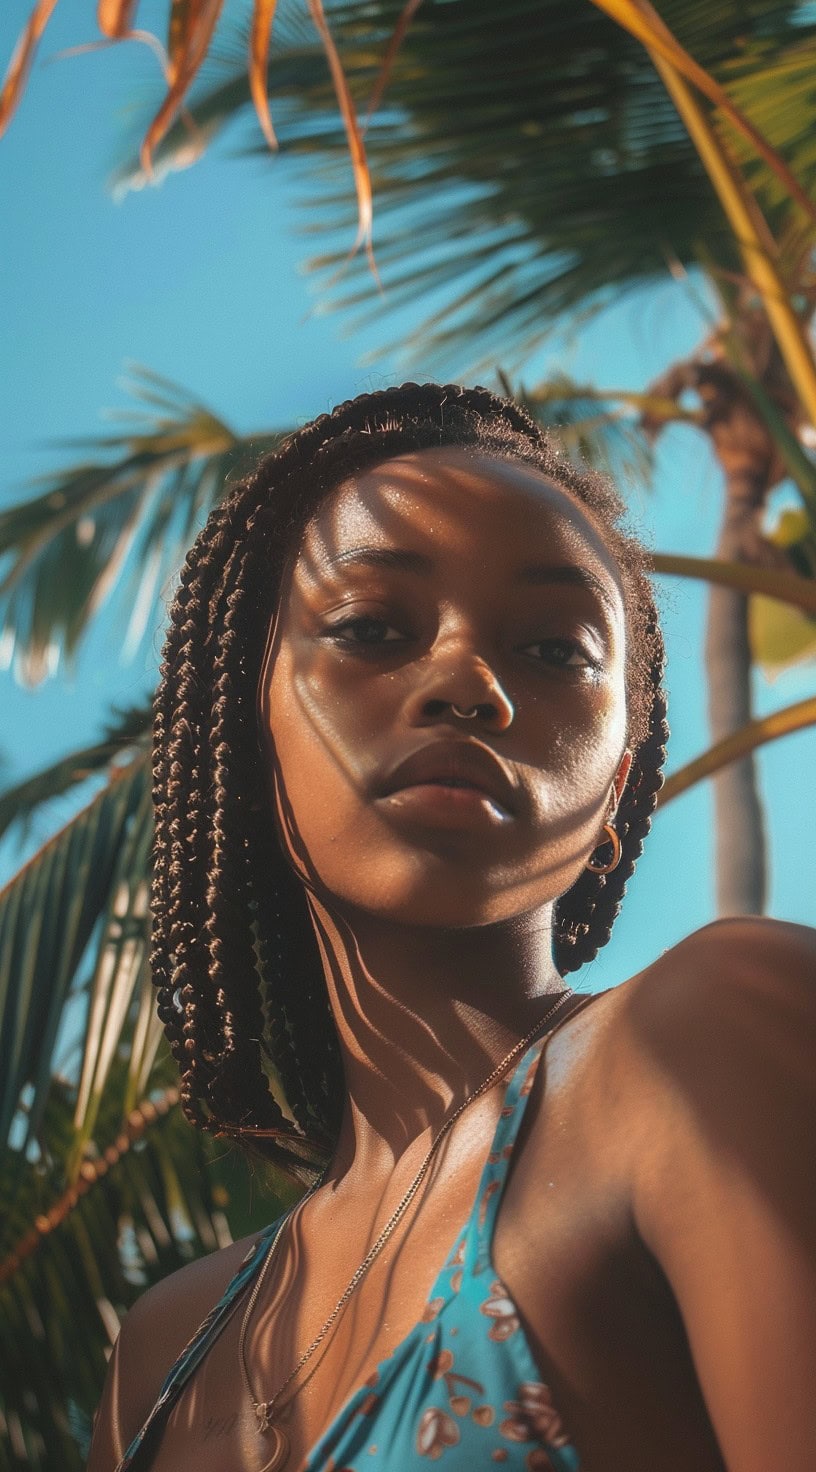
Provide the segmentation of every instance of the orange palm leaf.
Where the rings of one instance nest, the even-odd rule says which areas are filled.
[[[0,94],[0,136],[4,132],[19,102],[37,46],[58,0],[39,0],[28,20],[27,24],[19,39],[10,63]]]
[[[277,149],[277,140],[271,120],[267,90],[267,68],[271,31],[277,0],[255,0],[250,37],[248,71],[251,94],[260,125],[271,148]]]
[[[358,231],[352,254],[364,243],[372,271],[377,278],[372,246],[372,232],[373,210],[371,180],[363,140],[354,105],[339,55],[327,23],[322,0],[306,0],[326,54],[346,133],[352,163],[358,207]]]
[[[147,175],[152,175],[152,154],[181,108],[184,98],[206,56],[224,0],[174,0],[171,15],[168,41],[169,63],[168,92],[158,112],[149,126],[140,151],[141,164]]]
[[[389,81],[397,53],[410,24],[423,0],[407,0],[391,36],[381,68],[376,80],[367,109],[366,121],[367,123],[380,105]]]
[[[195,13],[198,8],[198,0],[172,0],[168,25],[168,39],[167,43],[168,61],[167,85],[172,85],[178,75],[181,63],[189,45],[191,27],[195,20]]]
[[[131,31],[133,21],[139,0],[98,0],[97,11],[97,23],[102,34],[111,40],[124,39]]]

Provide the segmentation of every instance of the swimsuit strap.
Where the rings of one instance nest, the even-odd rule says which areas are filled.
[[[571,1004],[545,1034],[534,1041],[523,1054],[505,1082],[505,1098],[489,1153],[483,1171],[472,1212],[467,1225],[464,1264],[466,1274],[476,1275],[492,1269],[491,1251],[496,1222],[513,1154],[543,1053],[550,1040],[559,1029],[603,993],[574,996]]]
[[[505,1083],[505,1100],[466,1231],[465,1262],[474,1275],[490,1267],[490,1248],[498,1210],[510,1160],[544,1047],[559,1027],[600,994],[577,997],[553,1027],[525,1051]],[[259,1271],[275,1234],[288,1213],[284,1213],[262,1232],[249,1251],[221,1297],[179,1355],[165,1378],[158,1398],[147,1419],[128,1447],[115,1472],[131,1472],[150,1463],[143,1460],[191,1376],[238,1307],[243,1292]]]
[[[284,1218],[280,1217],[266,1228],[250,1249],[220,1299],[210,1311],[175,1361],[163,1382],[159,1396],[147,1419],[128,1447],[115,1472],[129,1472],[143,1464],[143,1455],[152,1444],[157,1431],[163,1427],[172,1408],[190,1377],[236,1310],[243,1291],[259,1270],[274,1235]]]

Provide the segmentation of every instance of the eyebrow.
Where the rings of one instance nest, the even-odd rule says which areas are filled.
[[[361,546],[342,553],[329,561],[328,566],[346,566],[350,564],[374,567],[382,567],[428,575],[433,571],[433,562],[431,558],[422,553],[390,547],[370,546]]]
[[[533,587],[553,583],[562,583],[580,586],[595,594],[611,613],[617,613],[615,601],[604,581],[589,569],[575,564],[552,565],[542,564],[529,564],[520,569],[519,580]]]
[[[579,586],[596,595],[611,613],[618,613],[615,600],[601,578],[587,568],[574,564],[553,564],[533,563],[522,566],[517,573],[517,581],[530,586],[545,586],[551,584],[565,584]],[[405,571],[427,576],[433,571],[433,560],[425,554],[405,549],[377,546],[361,546],[342,553],[329,562],[329,567],[354,565]]]

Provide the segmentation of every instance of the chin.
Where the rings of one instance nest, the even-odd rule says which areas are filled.
[[[515,883],[510,893],[506,874],[499,878],[493,869],[475,870],[468,866],[425,854],[409,863],[389,866],[373,860],[355,865],[351,884],[348,869],[340,882],[323,884],[323,900],[329,909],[339,906],[351,920],[354,912],[360,912],[386,923],[408,926],[455,930],[474,928],[509,920],[529,909],[544,905],[552,896],[539,893],[521,895]]]

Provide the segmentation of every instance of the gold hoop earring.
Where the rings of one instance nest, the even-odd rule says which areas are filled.
[[[620,837],[615,829],[611,824],[607,822],[604,826],[604,830],[613,847],[613,856],[611,862],[605,865],[597,865],[589,861],[585,864],[586,869],[595,874],[606,874],[618,867],[622,854],[622,845]]]

